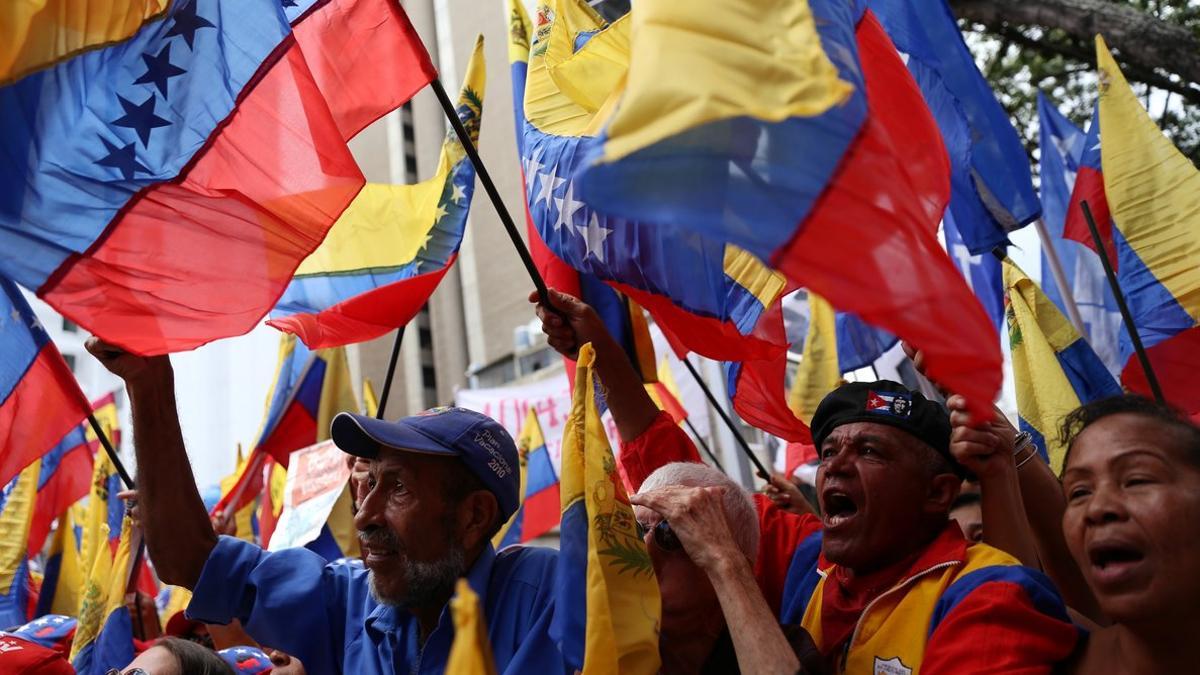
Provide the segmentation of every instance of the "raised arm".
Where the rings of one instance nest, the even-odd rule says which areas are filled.
[[[1028,524],[1013,457],[1013,447],[1016,431],[997,409],[992,420],[979,424],[970,419],[963,396],[954,395],[947,400],[952,428],[951,451],[956,460],[979,478],[984,541],[1014,556],[1024,565],[1034,568],[1040,568],[1036,544]]]
[[[140,357],[92,337],[87,343],[87,349],[109,370],[124,380],[131,404],[137,471],[139,510],[149,553],[158,574],[165,583],[193,589],[205,563],[217,540],[193,476],[181,433],[176,406],[172,368],[168,356]]]
[[[548,337],[548,344],[566,358],[575,359],[579,346],[591,342],[596,352],[595,370],[606,391],[605,402],[610,410],[622,441],[629,442],[641,435],[654,421],[659,411],[647,392],[641,379],[618,342],[613,338],[596,312],[591,306],[570,295],[550,289],[551,302],[566,316],[566,320],[539,303],[536,291],[530,294],[529,301],[537,304],[536,312]]]

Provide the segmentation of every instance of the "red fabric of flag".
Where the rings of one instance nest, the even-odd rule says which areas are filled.
[[[794,239],[771,262],[790,278],[828,299],[831,303],[905,339],[925,353],[931,378],[966,397],[974,413],[990,415],[992,401],[1001,386],[1001,356],[998,337],[987,315],[936,240],[935,233],[949,195],[949,163],[937,128],[907,68],[873,15],[868,11],[856,29],[870,116],[833,180]]]
[[[345,142],[373,120],[402,104],[437,75],[422,44],[398,3],[379,0],[331,0],[298,21],[292,34],[263,65],[232,113],[175,181],[153,185],[136,196],[89,250],[66,266],[39,291],[46,300],[82,325],[135,353],[154,354],[190,349],[217,338],[246,333],[273,307],[301,261],[313,251],[365,182]]]

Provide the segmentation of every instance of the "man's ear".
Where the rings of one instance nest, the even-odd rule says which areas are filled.
[[[926,503],[926,511],[930,513],[948,514],[961,489],[962,479],[952,473],[943,473],[934,476],[930,483],[930,487]]]
[[[458,513],[458,520],[459,530],[464,549],[471,550],[490,538],[500,516],[500,511],[496,497],[489,490],[478,490],[467,495],[459,506]]]

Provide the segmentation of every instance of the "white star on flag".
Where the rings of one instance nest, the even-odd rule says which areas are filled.
[[[529,184],[529,187],[532,187],[534,177],[540,173],[543,166],[540,161],[544,151],[542,148],[537,148],[533,154],[523,162],[525,166],[525,172],[526,180]]]
[[[585,256],[590,255],[595,256],[601,263],[605,262],[603,244],[609,234],[613,230],[600,226],[597,213],[593,212],[586,226],[580,225],[575,226],[576,229],[584,239],[586,250]]]
[[[574,183],[570,182],[562,200],[555,197],[554,201],[558,209],[558,217],[552,225],[557,232],[563,225],[573,225],[574,215],[586,204],[573,198],[573,191]]]
[[[456,183],[452,185],[452,193],[451,200],[456,203],[461,203],[465,198],[465,188]]]
[[[554,197],[552,192],[567,181],[552,174],[539,174],[538,177],[540,181],[540,190],[536,201],[540,201],[544,203],[548,210]]]
[[[11,312],[10,315],[12,319],[15,323],[21,323],[22,318],[19,310],[14,307]]]
[[[444,216],[448,215],[448,211],[446,211],[442,204],[439,204],[435,213],[435,224],[441,223],[439,222]]]

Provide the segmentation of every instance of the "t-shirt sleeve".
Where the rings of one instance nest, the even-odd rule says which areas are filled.
[[[921,671],[923,675],[945,673],[978,673],[1047,674],[1072,653],[1081,632],[1069,621],[1062,601],[1049,579],[1037,571],[1015,565],[984,568],[970,573],[955,581],[943,594],[936,607]]]
[[[666,411],[660,411],[654,421],[636,438],[631,441],[621,443],[619,461],[630,490],[634,492],[638,491],[642,483],[654,470],[673,462],[702,462],[701,458],[693,442]]]
[[[350,569],[347,565],[329,564],[319,555],[302,547],[269,553],[254,544],[222,535],[206,562],[186,611],[187,617],[206,623],[227,624],[233,619],[239,619],[249,635],[261,644],[281,650],[299,658],[310,672],[341,672],[346,629]]]
[[[821,529],[820,520],[810,514],[798,515],[779,508],[771,500],[761,493],[755,493],[753,498],[759,518],[760,538],[758,557],[755,566],[755,575],[766,599],[776,616],[780,615],[785,587],[793,557],[800,544]]]

